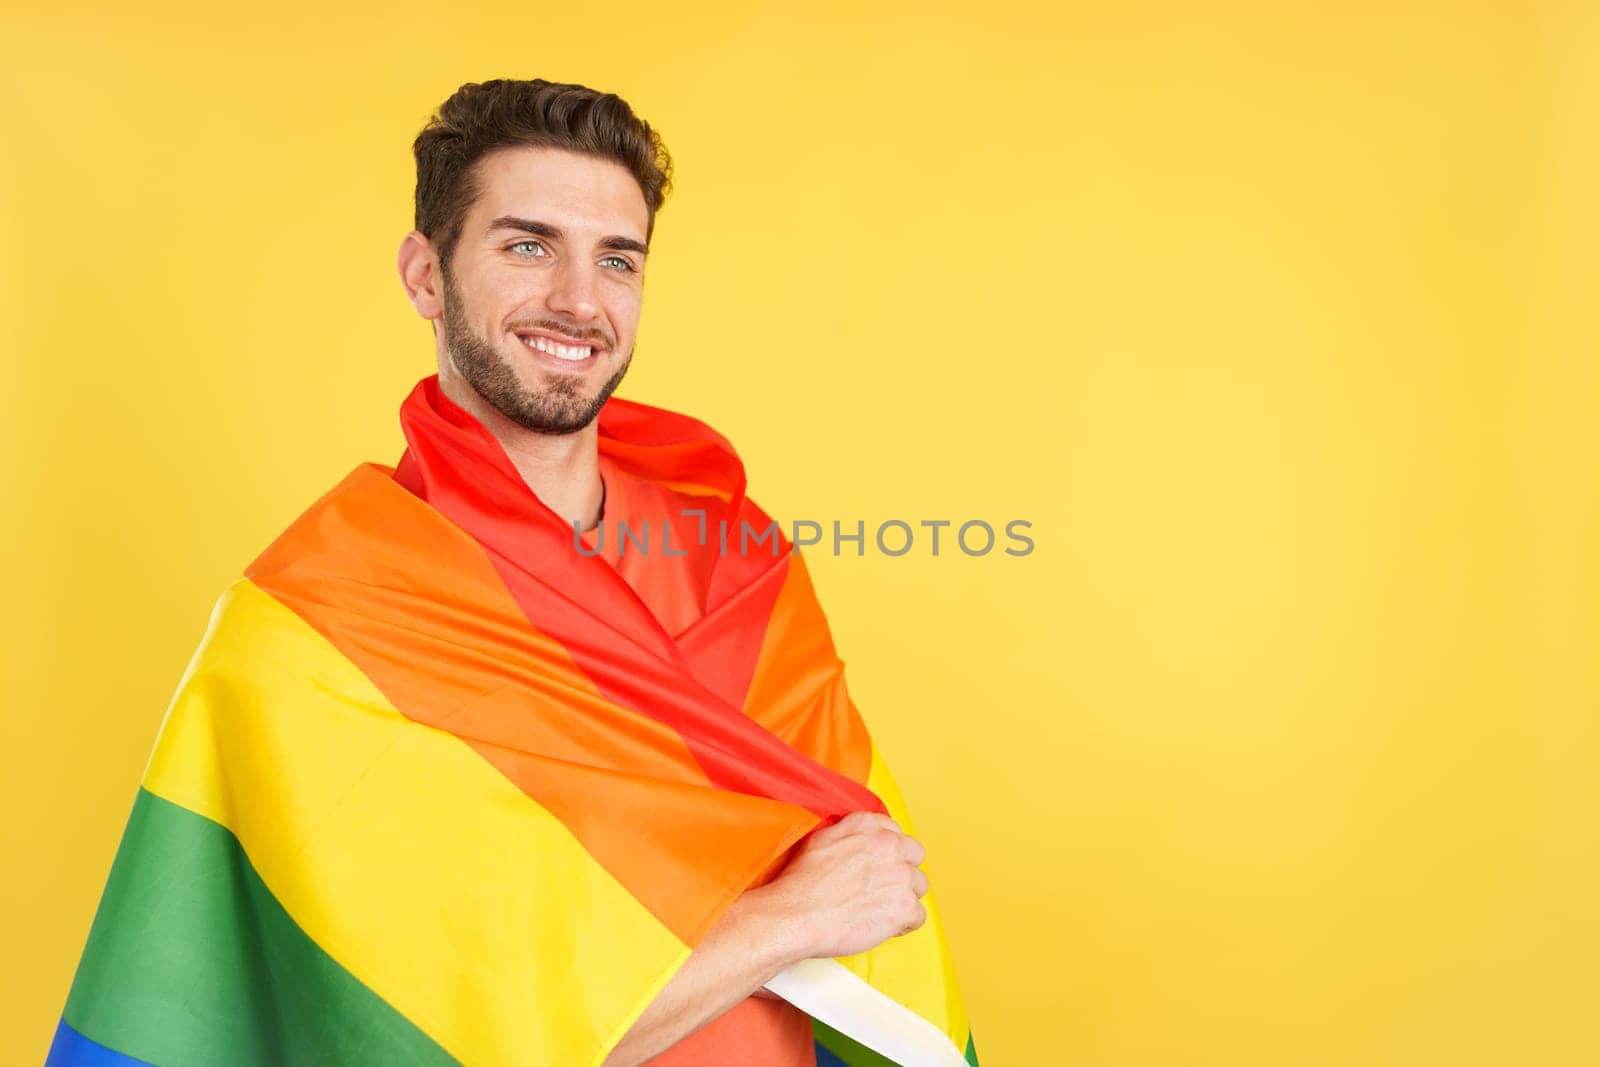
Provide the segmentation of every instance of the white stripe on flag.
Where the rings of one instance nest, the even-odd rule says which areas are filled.
[[[876,989],[834,959],[808,959],[797,962],[765,984],[765,988],[829,1026],[904,1067],[968,1067],[962,1051],[957,1049],[951,1038],[931,1022]]]

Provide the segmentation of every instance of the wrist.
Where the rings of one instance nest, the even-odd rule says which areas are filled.
[[[745,891],[735,903],[738,913],[735,920],[745,927],[747,942],[760,965],[763,983],[780,973],[791,965],[812,955],[806,924],[802,916],[779,883],[770,883]]]

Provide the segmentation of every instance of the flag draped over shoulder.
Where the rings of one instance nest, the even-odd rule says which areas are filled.
[[[703,619],[670,636],[606,560],[574,550],[572,528],[532,494],[494,437],[429,377],[401,405],[407,449],[395,468],[364,462],[307,509],[223,593],[169,708],[144,774],[50,1052],[49,1064],[600,1064],[740,892],[771,879],[803,836],[856,810],[884,811],[915,832],[893,779],[853,702],[802,558],[778,531],[775,552],[734,550],[740,522],[764,532],[772,522],[747,496],[743,466],[726,440],[698,420],[613,396],[599,414],[599,449],[625,470],[704,500],[707,531],[730,530],[730,550],[716,560]],[[768,985],[812,1016],[819,1064],[961,1067],[978,1062],[932,892],[925,926],[852,958],[803,961]]]

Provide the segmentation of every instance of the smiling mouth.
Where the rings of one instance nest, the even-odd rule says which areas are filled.
[[[543,357],[540,362],[558,367],[577,369],[592,364],[600,350],[597,346],[586,344],[572,344],[557,342],[543,335],[527,334],[517,334],[518,338],[524,346]]]

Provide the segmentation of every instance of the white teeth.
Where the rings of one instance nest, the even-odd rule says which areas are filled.
[[[569,346],[553,342],[543,337],[521,337],[524,343],[540,351],[555,355],[559,358],[572,361],[577,361],[587,358],[593,349],[589,346]]]

